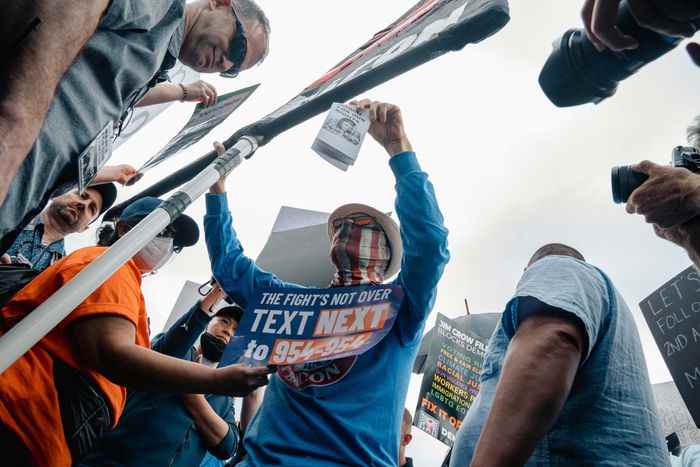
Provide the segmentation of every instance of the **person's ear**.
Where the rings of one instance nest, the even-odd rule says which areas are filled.
[[[404,446],[407,446],[412,440],[412,434],[408,433],[404,435],[403,439],[404,443],[403,441]]]

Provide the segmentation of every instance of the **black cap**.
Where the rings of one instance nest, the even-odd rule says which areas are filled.
[[[174,245],[179,248],[192,246],[197,243],[199,236],[199,229],[195,221],[185,214],[181,214],[171,224],[175,230],[174,241]],[[161,200],[154,197],[144,197],[133,202],[124,209],[119,216],[119,220],[124,220],[133,217],[145,217],[160,206]]]
[[[240,306],[236,305],[231,305],[220,308],[216,314],[217,317],[229,317],[233,319],[238,323],[241,321],[244,311]]]
[[[95,219],[95,220],[105,212],[110,209],[113,205],[116,199],[117,195],[117,189],[114,183],[106,183],[87,187],[87,189],[91,189],[97,191],[100,195],[102,199],[102,206],[99,215]]]

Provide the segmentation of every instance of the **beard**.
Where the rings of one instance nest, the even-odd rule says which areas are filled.
[[[49,213],[61,229],[67,232],[72,232],[78,230],[80,221],[80,215],[79,211],[68,204],[64,205],[52,206]]]

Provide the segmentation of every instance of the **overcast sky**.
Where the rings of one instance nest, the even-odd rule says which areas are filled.
[[[509,298],[531,253],[542,244],[556,241],[572,245],[609,274],[634,311],[653,383],[671,379],[636,304],[690,263],[683,251],[654,237],[652,229],[610,201],[610,167],[646,159],[666,164],[674,146],[685,143],[685,128],[697,110],[699,75],[680,48],[622,84],[616,96],[601,105],[559,110],[548,101],[537,85],[537,77],[554,39],[570,27],[578,26],[580,2],[513,1],[511,5],[511,22],[500,33],[485,42],[445,56],[373,90],[365,96],[402,106],[408,133],[424,170],[430,175],[450,233],[451,260],[440,285],[435,310],[452,317],[462,314],[466,297],[473,313],[500,311]],[[122,200],[207,152],[215,139],[225,139],[234,131],[274,110],[413,5],[413,0],[335,2],[308,0],[303,2],[261,1],[273,25],[271,53],[266,63],[234,80],[207,78],[222,94],[259,82],[261,87],[236,113],[201,142],[151,172],[136,187],[120,190]],[[384,152],[368,138],[356,165],[344,174],[319,158],[309,149],[323,118],[317,117],[277,137],[228,177],[229,199],[237,231],[249,255],[255,258],[263,246],[281,205],[328,212],[346,202],[364,202],[386,210],[393,210],[394,182]],[[144,280],[144,291],[154,332],[162,327],[185,279],[202,282],[211,275],[203,241],[182,253],[158,275]],[[119,149],[110,162],[139,166],[175,135],[191,115],[193,104],[176,104]],[[419,466],[438,466],[446,448],[414,428],[414,441],[408,450]],[[406,406],[414,413],[420,381],[413,376]],[[93,242],[94,231],[68,241],[70,250]],[[186,211],[201,224],[204,203],[201,199]]]

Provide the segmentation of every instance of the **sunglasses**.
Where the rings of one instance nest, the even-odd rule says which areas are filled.
[[[332,225],[334,230],[339,229],[342,225],[347,223],[366,228],[374,229],[378,230],[382,230],[380,225],[376,221],[373,217],[363,213],[357,213],[347,217],[339,218],[333,221]]]
[[[247,53],[247,40],[245,36],[243,27],[232,5],[231,7],[235,19],[236,31],[229,44],[228,53],[228,58],[233,64],[233,66],[219,75],[226,78],[236,78],[240,72],[241,67]]]

